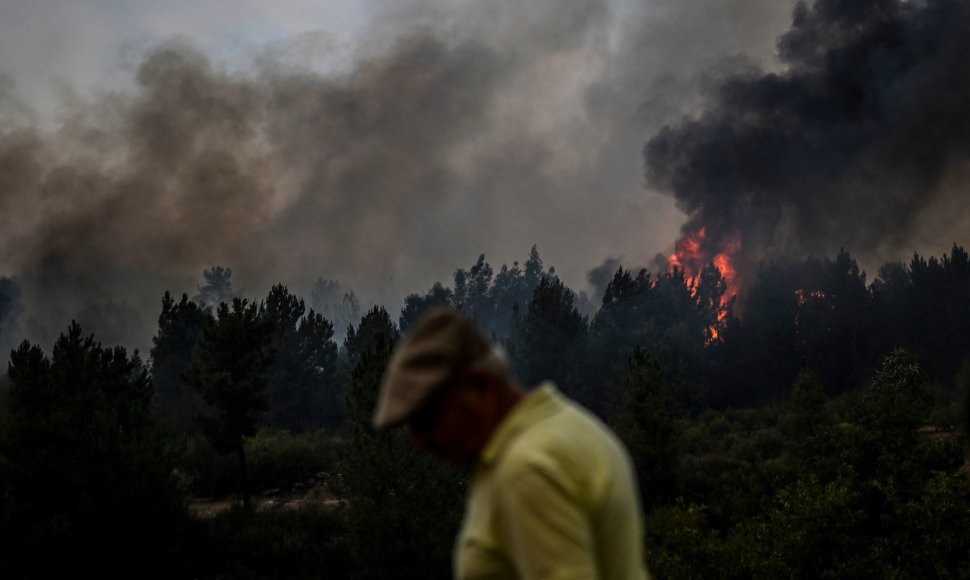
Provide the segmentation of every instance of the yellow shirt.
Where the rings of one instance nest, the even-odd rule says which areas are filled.
[[[533,392],[511,410],[492,435],[482,453],[471,482],[462,529],[455,550],[456,577],[460,580],[501,579],[564,579],[643,580],[649,577],[642,558],[643,534],[638,492],[629,456],[617,438],[593,415],[560,395],[550,383]]]

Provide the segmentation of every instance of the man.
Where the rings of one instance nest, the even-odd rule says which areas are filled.
[[[471,321],[454,311],[438,308],[420,321],[395,351],[384,379],[374,419],[376,429],[407,423],[417,445],[458,466],[473,469],[463,525],[455,549],[455,576],[462,580],[486,578],[642,580],[648,578],[642,557],[642,521],[635,478],[628,454],[615,436],[591,414],[560,394],[548,383],[527,394],[514,380],[502,351],[487,340]]]

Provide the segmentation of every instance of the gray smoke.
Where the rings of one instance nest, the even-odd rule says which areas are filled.
[[[508,2],[389,2],[359,40],[347,65],[324,72],[287,61],[275,46],[246,67],[231,69],[184,40],[153,46],[138,61],[131,89],[96,95],[66,93],[52,129],[39,122],[5,77],[0,77],[0,276],[17,275],[22,289],[24,334],[46,345],[74,317],[105,341],[148,347],[163,290],[194,293],[203,269],[219,264],[233,269],[233,286],[256,298],[280,280],[307,297],[317,278],[338,280],[367,303],[381,301],[393,311],[406,293],[422,290],[485,251],[494,262],[521,260],[535,243],[571,286],[583,289],[582,273],[605,256],[621,254],[640,264],[671,243],[681,216],[669,201],[643,189],[639,145],[666,120],[694,108],[697,74],[727,55],[746,53],[763,65],[774,31],[789,7],[772,0],[667,0],[640,6],[602,0]]]
[[[672,194],[689,219],[681,231],[685,237],[705,229],[701,252],[708,260],[740,237],[739,268],[748,277],[764,256],[832,255],[841,246],[872,263],[903,256],[931,241],[940,251],[955,241],[966,245],[967,190],[964,179],[970,156],[970,4],[964,0],[818,0],[810,6],[800,2],[794,10],[791,28],[777,41],[782,70],[770,74],[745,66],[716,82],[702,113],[655,133],[644,148],[647,179],[653,185]]]
[[[621,258],[617,257],[611,257],[606,259],[598,266],[594,268],[587,273],[587,279],[590,289],[589,299],[591,303],[597,306],[601,303],[606,290],[622,263]]]

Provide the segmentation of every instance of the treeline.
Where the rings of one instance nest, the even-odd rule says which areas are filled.
[[[909,263],[891,262],[882,266],[872,284],[845,250],[833,258],[810,258],[800,262],[762,263],[740,303],[729,295],[722,274],[711,264],[692,281],[677,269],[654,273],[644,270],[617,269],[595,310],[590,308],[589,298],[567,288],[551,269],[545,273],[535,248],[524,269],[502,267],[497,275],[482,256],[469,270],[457,270],[452,288],[436,283],[426,294],[407,297],[399,324],[403,331],[427,308],[444,303],[472,315],[511,351],[519,374],[527,384],[552,378],[574,396],[604,416],[616,403],[627,362],[637,345],[661,364],[681,406],[688,410],[747,406],[784,400],[801,368],[816,372],[831,395],[838,395],[862,384],[884,355],[904,347],[938,384],[950,383],[970,355],[970,334],[964,330],[970,322],[970,255],[956,244],[949,254],[928,259],[916,254]]]
[[[465,478],[412,448],[405,432],[374,433],[369,424],[380,379],[395,343],[427,309],[447,304],[475,318],[507,351],[526,386],[549,379],[604,418],[626,442],[636,462],[647,516],[647,561],[658,577],[956,577],[970,574],[970,496],[956,404],[970,386],[970,311],[970,256],[956,245],[948,255],[885,265],[870,285],[849,255],[761,266],[741,305],[725,296],[726,283],[713,265],[691,281],[680,271],[617,270],[597,303],[570,290],[534,249],[524,263],[494,270],[482,256],[450,281],[406,298],[397,320],[380,305],[363,312],[355,296],[332,281],[319,281],[308,304],[280,283],[257,303],[235,295],[228,268],[208,269],[196,296],[164,294],[149,360],[101,345],[73,323],[49,353],[25,341],[11,355],[0,434],[0,542],[6,549],[0,567],[4,577],[45,577],[66,563],[110,577],[275,578],[448,578],[451,546],[460,516]],[[294,511],[256,511],[249,505],[256,494],[305,482],[324,477],[326,499]],[[189,516],[187,497],[234,494],[244,505],[209,520]],[[19,311],[14,281],[0,283],[0,327]]]

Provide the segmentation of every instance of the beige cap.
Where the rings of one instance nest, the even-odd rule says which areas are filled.
[[[373,421],[374,428],[381,429],[402,424],[440,389],[459,377],[461,373],[492,352],[492,344],[470,319],[449,308],[436,308],[421,319],[399,345],[391,359],[384,377]]]

